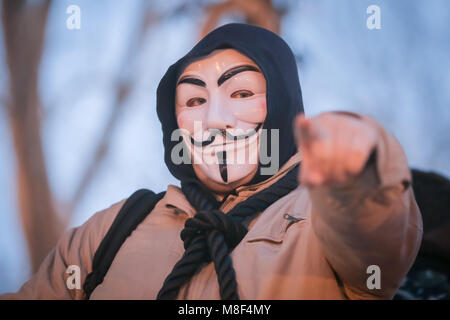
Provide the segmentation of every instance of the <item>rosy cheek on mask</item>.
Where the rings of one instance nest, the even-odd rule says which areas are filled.
[[[250,99],[246,100],[238,100],[232,103],[230,103],[230,107],[236,119],[246,122],[255,123],[259,123],[264,122],[267,114],[266,101],[265,93],[256,95]]]
[[[188,130],[191,136],[198,140],[203,140],[205,133],[206,128],[205,127],[205,122],[207,110],[206,106],[199,108],[184,108],[184,110],[180,111],[177,118],[177,121],[179,128]],[[195,132],[197,131],[195,125],[196,121],[198,126],[197,130],[202,129],[202,131]]]

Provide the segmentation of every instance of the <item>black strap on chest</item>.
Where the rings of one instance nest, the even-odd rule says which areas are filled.
[[[126,239],[147,216],[153,209],[157,202],[163,198],[165,191],[157,194],[147,189],[140,189],[135,192],[129,197],[121,208],[114,221],[99,246],[94,256],[92,266],[92,272],[88,274],[84,283],[83,288],[85,295],[87,301],[96,287],[103,282],[103,280],[120,248]]]

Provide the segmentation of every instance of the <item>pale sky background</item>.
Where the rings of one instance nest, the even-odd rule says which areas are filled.
[[[194,7],[171,17],[164,17],[182,1],[157,0],[150,2],[154,12],[163,15],[163,19],[150,28],[140,51],[135,53],[131,67],[125,71],[120,68],[139,16],[142,12],[142,0],[60,0],[53,3],[50,11],[40,77],[40,93],[45,112],[42,135],[51,187],[57,199],[64,201],[70,199],[97,141],[110,109],[114,91],[114,78],[135,75],[136,86],[127,104],[113,137],[113,142],[106,160],[86,195],[78,205],[70,227],[81,225],[93,214],[128,196],[137,189],[145,187],[157,192],[165,190],[168,184],[179,184],[168,172],[163,160],[162,132],[155,111],[157,85],[167,68],[190,49],[197,40],[203,17],[202,10]],[[345,110],[372,115],[398,138],[405,150],[411,167],[435,171],[449,177],[450,111],[450,2],[445,0],[323,0],[283,1],[273,1],[280,5],[288,4],[290,9],[282,21],[281,35],[299,58],[298,64],[306,114],[312,116],[331,110]],[[16,199],[14,156],[5,111],[0,107],[0,293],[15,291],[30,277],[29,261],[20,224]],[[366,8],[373,3],[381,8],[381,30],[368,30],[366,26]],[[81,9],[81,30],[66,29],[66,7],[76,3]],[[2,33],[0,39],[0,96],[7,90]]]

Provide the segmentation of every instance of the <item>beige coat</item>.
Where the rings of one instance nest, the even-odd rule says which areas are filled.
[[[377,145],[376,164],[368,167],[357,179],[342,189],[318,188],[311,191],[300,186],[270,206],[251,223],[248,234],[231,253],[241,299],[388,299],[392,298],[417,255],[422,235],[422,221],[410,184],[411,177],[405,156],[398,142],[369,117],[362,118],[377,128],[380,137]],[[169,185],[165,196],[123,244],[103,282],[93,291],[91,299],[154,299],[173,266],[182,256],[184,249],[179,235],[186,220],[196,213],[178,187]],[[68,230],[42,264],[38,272],[15,294],[2,295],[2,299],[83,299],[83,289],[68,289],[66,283],[68,265],[78,265],[81,270],[81,285],[91,269],[93,255],[125,200],[121,200],[109,208],[95,214],[82,226]],[[209,263],[180,290],[180,299],[220,299],[217,278],[213,265]],[[273,183],[300,162],[300,154],[295,154],[274,176],[260,184],[236,188],[237,196],[231,195],[220,208],[225,212],[248,197]],[[374,271],[368,270],[371,265],[379,266],[381,289],[368,289],[367,281]],[[286,214],[298,218],[298,223],[286,218]]]

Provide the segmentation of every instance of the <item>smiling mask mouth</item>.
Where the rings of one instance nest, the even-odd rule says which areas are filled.
[[[190,140],[193,145],[199,147],[205,147],[213,143],[217,135],[222,135],[223,139],[223,147],[227,144],[226,140],[228,139],[232,141],[247,140],[251,137],[255,135],[259,130],[262,127],[263,123],[259,123],[257,126],[248,133],[243,134],[239,135],[233,135],[224,129],[215,129],[211,130],[211,134],[208,140],[204,141],[197,141],[190,135]],[[223,182],[228,183],[228,172],[227,157],[227,153],[224,149],[223,151],[217,151],[216,155],[218,162],[219,168],[219,172]]]
[[[233,135],[226,130],[224,129],[213,129],[212,128],[210,137],[207,140],[203,141],[199,141],[195,140],[191,135],[190,137],[190,141],[194,146],[199,147],[205,147],[213,143],[217,135],[222,135],[222,137],[227,138],[230,140],[235,141],[240,140],[247,139],[256,134],[261,127],[263,123],[259,123],[255,128],[250,131],[250,133],[247,133],[239,135]]]

